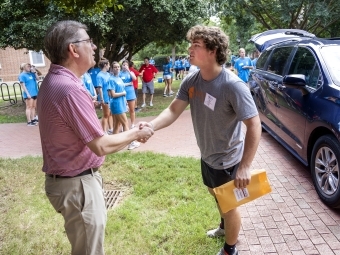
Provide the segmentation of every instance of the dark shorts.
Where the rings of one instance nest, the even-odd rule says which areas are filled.
[[[36,100],[37,98],[37,96],[34,96],[29,99],[31,99]],[[27,97],[23,99],[25,100],[29,98],[27,98]]]
[[[138,88],[136,88],[134,89],[136,97],[137,99],[138,96]]]
[[[206,186],[210,188],[214,188],[222,185],[234,179],[239,165],[239,163],[234,166],[227,169],[218,170],[212,168],[206,163],[201,159],[201,170],[203,181],[203,182]]]

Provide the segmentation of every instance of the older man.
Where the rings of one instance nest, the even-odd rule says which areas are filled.
[[[146,141],[153,133],[152,128],[134,129],[112,136],[105,135],[98,119],[91,99],[82,84],[81,77],[87,70],[95,64],[94,57],[96,47],[86,32],[87,26],[75,21],[60,21],[48,29],[45,39],[45,51],[51,62],[50,69],[41,86],[38,103],[38,109],[40,125],[40,132],[43,155],[43,171],[45,175],[45,186],[46,194],[55,210],[63,215],[65,222],[64,227],[72,248],[72,254],[93,255],[105,254],[103,248],[106,220],[106,209],[102,186],[102,178],[98,170],[104,160],[104,155],[115,152],[122,149],[135,140]]]

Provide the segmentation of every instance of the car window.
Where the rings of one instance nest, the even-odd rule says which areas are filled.
[[[333,81],[336,85],[340,86],[340,46],[337,41],[337,44],[324,46],[321,48],[321,52],[328,70],[329,71]]]
[[[299,47],[293,59],[291,66],[289,70],[289,74],[301,74],[305,75],[306,82],[308,86],[317,89],[318,87],[319,82],[320,70],[316,60],[314,56],[310,50],[306,48],[300,47]]]
[[[262,69],[263,71],[266,62],[271,52],[271,50],[263,52],[262,52],[259,58],[256,63],[256,69]]]
[[[267,71],[274,73],[278,75],[282,75],[284,70],[284,68],[291,52],[293,48],[291,47],[281,47],[283,48],[278,48],[274,49],[274,51],[270,59],[267,67]]]

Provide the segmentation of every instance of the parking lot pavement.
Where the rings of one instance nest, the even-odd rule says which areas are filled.
[[[281,254],[292,254],[296,255],[309,254],[319,254],[323,255],[334,254],[340,254],[340,211],[328,208],[320,201],[312,184],[312,180],[307,168],[298,161],[267,133],[263,133],[258,150],[252,165],[254,169],[266,169],[272,188],[271,193],[240,207],[242,215],[242,227],[237,246],[240,255]],[[173,125],[156,133],[147,143],[142,145],[133,151],[151,151],[169,154],[171,156],[190,156],[199,158],[200,154],[195,139],[189,111],[185,111]],[[0,124],[0,157],[16,158],[28,155],[41,155],[41,147],[38,127],[28,127],[24,124]],[[150,121],[152,117],[136,119]]]

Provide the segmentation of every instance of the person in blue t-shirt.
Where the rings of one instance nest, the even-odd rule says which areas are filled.
[[[101,71],[99,67],[95,67],[95,66],[91,68],[88,71],[89,75],[90,74],[94,88],[95,88],[97,96],[97,101],[99,101],[100,100],[99,93],[97,86],[97,82],[96,78],[97,74]]]
[[[129,69],[129,61],[125,59],[122,63],[122,68],[120,72],[119,71],[119,76],[123,81],[125,85],[126,97],[126,98],[128,105],[130,116],[131,124],[131,128],[135,127],[135,106],[136,95],[133,84],[133,81],[137,79],[135,74]]]
[[[232,68],[234,68],[235,62],[238,58],[238,56],[236,56],[231,53],[231,62],[230,60]]]
[[[184,65],[185,73],[183,74],[187,75],[190,68],[190,64],[189,57],[188,57],[184,59]]]
[[[91,98],[95,105],[97,105],[97,94],[90,75],[87,71],[86,73],[83,74],[81,78],[82,78],[83,83]]]
[[[179,70],[179,59],[180,58],[176,57],[174,63],[173,68],[175,72],[175,79],[178,80]]]
[[[151,58],[150,56],[149,64],[154,65],[155,65],[155,61],[152,56]]]
[[[106,59],[101,59],[98,65],[101,69],[101,71],[97,74],[96,78],[98,90],[98,94],[100,98],[99,102],[101,103],[103,114],[102,119],[102,123],[103,131],[109,134],[112,134],[113,130],[113,121],[112,116],[110,113],[109,105],[108,84],[110,76],[109,70],[110,66],[109,61]]]
[[[128,120],[126,115],[127,107],[127,97],[130,92],[126,92],[126,84],[120,76],[120,66],[118,62],[114,61],[112,64],[112,74],[109,80],[108,92],[110,97],[110,106],[111,112],[114,117],[115,125],[113,133],[116,134],[120,131],[120,127],[123,126],[123,131],[129,131]],[[128,146],[128,150],[134,149],[140,146],[140,143],[136,141],[132,141]],[[123,62],[124,68],[128,70],[128,62]],[[132,91],[134,94],[133,86],[131,84]]]
[[[245,49],[240,47],[239,54],[240,57],[235,61],[234,68],[236,70],[238,77],[244,81],[244,82],[248,83],[250,73],[250,69],[253,69],[253,66],[250,58],[249,57],[245,57]]]
[[[172,68],[172,64],[169,57],[166,58],[166,62],[163,66],[163,78],[165,83],[165,87],[163,97],[173,96],[173,93],[171,89],[171,78]]]
[[[253,58],[252,63],[254,70],[256,68],[256,64],[260,54],[261,53],[257,50],[255,50],[254,53],[254,60]]]
[[[179,57],[178,64],[178,69],[179,73],[178,78],[182,80],[184,76],[184,61],[182,57]]]
[[[27,126],[36,126],[38,121],[35,118],[36,100],[37,102],[38,89],[37,84],[38,76],[36,71],[34,67],[33,67],[28,63],[21,63],[20,68],[21,72],[18,79],[22,88],[22,95],[25,101],[26,107],[25,113],[26,113],[27,122]]]

